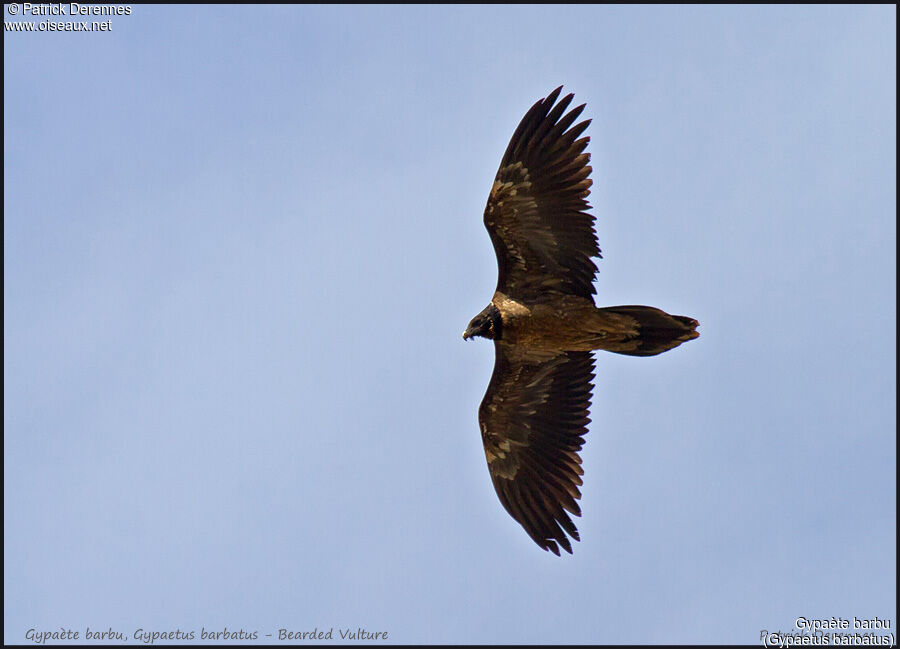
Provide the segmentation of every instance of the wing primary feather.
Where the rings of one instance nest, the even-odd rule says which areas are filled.
[[[530,139],[527,155],[534,154],[535,149],[545,149],[546,145],[545,138],[554,131],[558,120],[572,100],[574,95],[570,94],[565,97],[549,111],[540,123]]]
[[[559,119],[553,128],[551,135],[557,138],[557,142],[565,135],[568,128],[577,118],[585,108],[586,104],[582,104],[574,108]],[[555,145],[548,150],[552,154],[557,150]]]

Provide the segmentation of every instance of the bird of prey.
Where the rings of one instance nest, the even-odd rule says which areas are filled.
[[[600,251],[587,198],[591,184],[587,137],[581,137],[591,120],[575,123],[585,104],[565,112],[574,97],[571,93],[557,102],[562,86],[534,104],[518,125],[504,154],[490,192],[483,219],[496,253],[499,275],[496,290],[488,306],[471,320],[462,338],[480,336],[494,340],[495,362],[492,378],[477,413],[490,476],[502,505],[540,547],[559,555],[561,548],[572,553],[570,538],[580,540],[569,514],[580,516],[581,450],[587,430],[594,366],[591,350],[604,350],[632,356],[653,356],[697,337],[697,320],[645,306],[595,307],[593,282]]]

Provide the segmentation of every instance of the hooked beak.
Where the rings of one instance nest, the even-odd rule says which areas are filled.
[[[468,329],[465,331],[462,333],[463,340],[467,340],[472,337]]]

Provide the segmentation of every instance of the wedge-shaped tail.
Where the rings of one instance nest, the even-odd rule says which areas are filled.
[[[696,330],[699,324],[697,320],[685,316],[671,315],[657,308],[637,305],[628,305],[599,308],[604,315],[611,314],[629,319],[628,332],[616,340],[617,336],[612,336],[599,348],[616,353],[634,356],[650,356],[659,354],[674,348],[684,342],[697,338],[699,334]]]

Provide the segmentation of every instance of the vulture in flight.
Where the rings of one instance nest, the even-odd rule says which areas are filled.
[[[593,300],[596,265],[591,258],[600,257],[593,216],[587,212],[591,182],[587,137],[581,137],[591,120],[575,123],[585,104],[566,112],[573,94],[560,98],[561,86],[532,106],[518,125],[502,158],[484,212],[484,222],[496,252],[499,274],[496,290],[488,306],[471,320],[462,338],[480,336],[494,340],[495,362],[492,377],[477,413],[489,472],[502,505],[540,547],[559,555],[561,548],[572,553],[570,538],[580,540],[570,515],[580,516],[581,450],[587,430],[594,368],[592,349],[634,356],[654,356],[697,337],[697,320],[645,306],[596,307]]]

